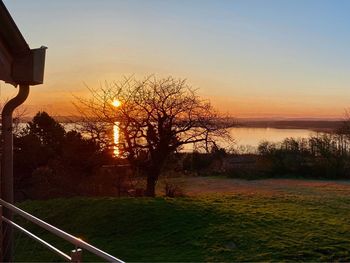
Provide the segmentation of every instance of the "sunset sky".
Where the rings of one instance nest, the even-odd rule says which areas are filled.
[[[169,75],[185,78],[223,112],[228,112],[237,117],[305,117],[336,118],[342,117],[345,108],[350,107],[350,0],[336,0],[226,0],[215,1],[195,0],[55,0],[3,0],[32,49],[44,45],[48,47],[45,81],[44,85],[33,87],[26,105],[30,112],[45,110],[54,115],[70,115],[73,111],[73,95],[84,96],[88,93],[84,84],[97,88],[102,82],[118,80],[124,75],[134,74],[139,77],[154,73],[159,76]],[[11,86],[2,84],[1,93],[2,100],[15,94],[16,89]]]

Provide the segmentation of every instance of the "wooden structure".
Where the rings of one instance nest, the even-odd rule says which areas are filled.
[[[2,1],[0,0],[0,79],[14,85],[37,85],[43,83],[45,56],[46,47],[42,47],[37,49],[30,49],[28,45]]]
[[[10,203],[14,202],[13,191],[13,142],[12,123],[13,119],[12,115],[14,110],[25,101],[29,94],[29,86],[43,84],[44,69],[46,48],[42,47],[38,49],[30,49],[28,45],[2,1],[0,0],[0,79],[15,86],[19,86],[19,90],[18,95],[7,102],[2,111],[2,125],[1,129],[2,133],[1,177],[1,187],[0,198]],[[0,261],[13,262],[13,233],[11,224],[4,224],[2,220],[1,225],[1,231],[0,236],[2,240],[1,253],[1,257]],[[3,214],[8,220],[12,220],[12,212],[8,209],[4,209]]]

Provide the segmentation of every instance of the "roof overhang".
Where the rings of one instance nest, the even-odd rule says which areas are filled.
[[[16,85],[18,84],[37,85],[43,83],[44,69],[46,48],[42,47],[38,49],[30,49],[23,36],[2,1],[0,0],[0,80]]]

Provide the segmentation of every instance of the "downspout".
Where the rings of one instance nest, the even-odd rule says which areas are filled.
[[[2,141],[1,170],[1,199],[2,199],[12,204],[14,203],[14,192],[13,187],[14,183],[13,174],[13,135],[12,131],[13,127],[13,114],[14,110],[24,102],[27,98],[29,94],[29,85],[20,85],[18,95],[6,103],[2,111]],[[2,253],[4,262],[13,262],[13,231],[11,226],[7,224],[3,224],[2,234],[3,242],[2,246],[3,250]],[[3,216],[12,221],[13,217],[12,212],[7,209],[3,209]]]

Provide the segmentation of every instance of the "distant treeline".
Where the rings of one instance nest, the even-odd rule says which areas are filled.
[[[189,154],[184,163],[184,169],[194,172],[201,175],[223,175],[234,178],[256,179],[263,178],[291,177],[312,178],[337,179],[350,179],[350,134],[344,125],[334,133],[320,133],[314,136],[307,138],[287,138],[281,142],[276,143],[265,141],[259,144],[257,154],[243,154],[239,152],[228,152],[223,149],[213,149],[210,154],[198,153]]]
[[[323,134],[316,136],[312,136],[306,139],[302,139],[288,138],[280,143],[262,142],[258,148],[258,152],[267,165],[265,172],[273,176],[289,175],[313,178],[344,179],[350,178],[350,138],[348,134],[341,134],[333,133],[331,134]]]

